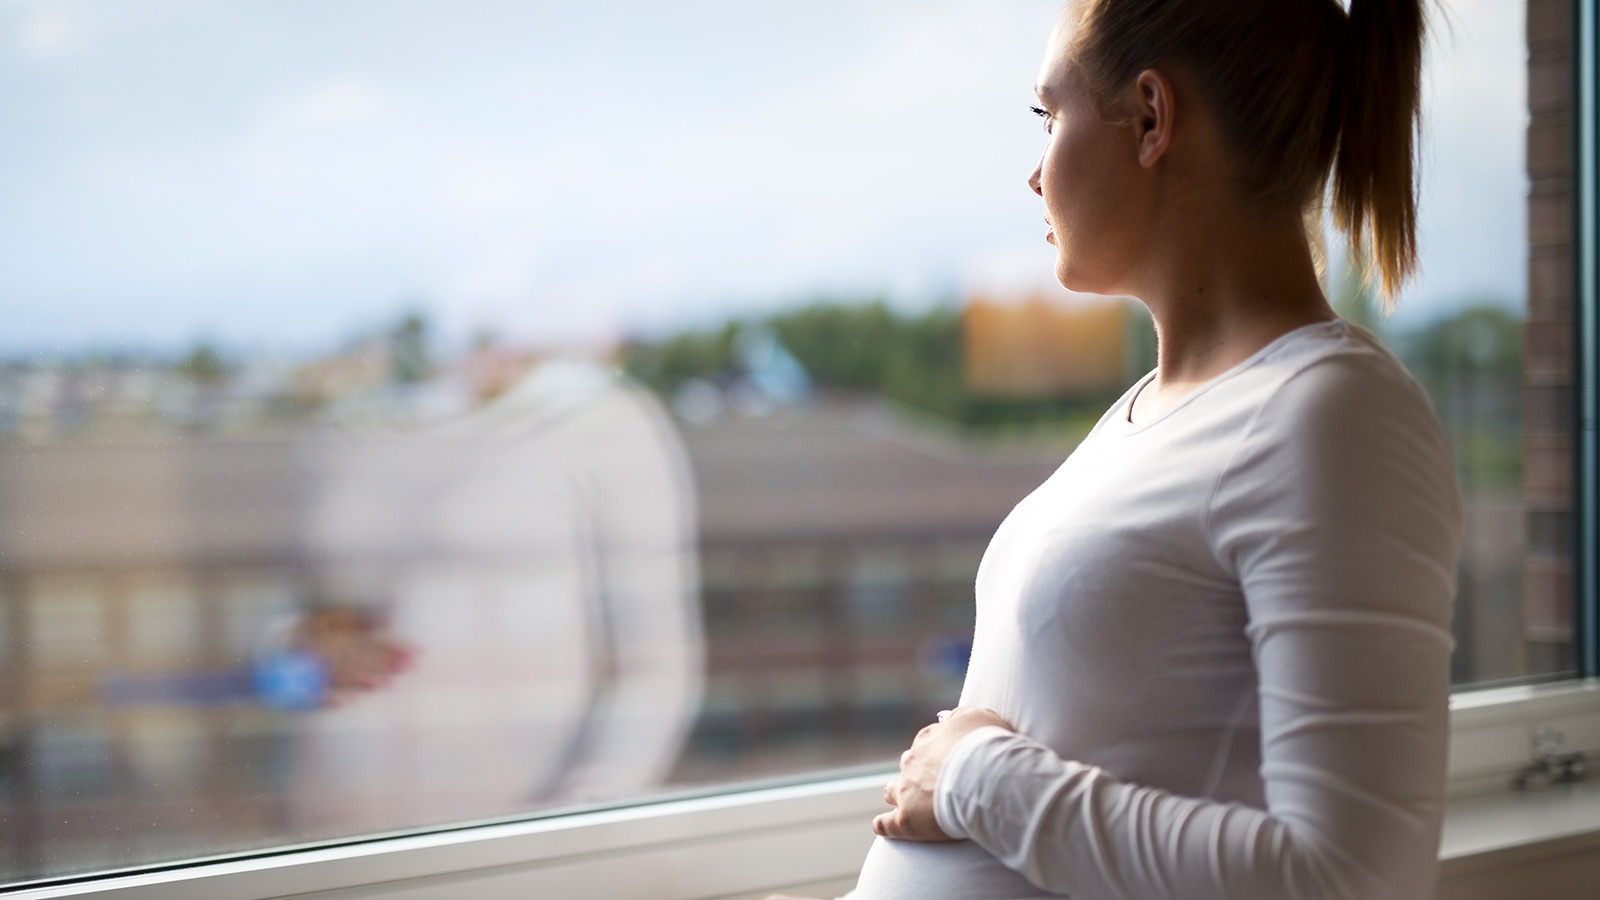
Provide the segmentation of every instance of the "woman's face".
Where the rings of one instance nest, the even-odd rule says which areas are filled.
[[[1141,221],[1146,221],[1147,172],[1138,163],[1137,139],[1131,124],[1109,120],[1097,109],[1081,67],[1067,55],[1075,19],[1070,5],[1053,33],[1038,79],[1039,112],[1045,117],[1048,138],[1043,154],[1028,183],[1044,200],[1046,220],[1050,227],[1046,239],[1057,247],[1056,277],[1069,290],[1109,294],[1130,293],[1129,275],[1140,254]]]

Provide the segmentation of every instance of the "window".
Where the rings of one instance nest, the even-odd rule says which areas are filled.
[[[1066,295],[1055,285],[1026,176],[1040,148],[1029,91],[1056,2],[743,4],[295,3],[61,3],[0,5],[0,95],[9,120],[0,165],[0,584],[0,885],[592,807],[782,779],[878,770],[959,690],[972,625],[971,580],[993,528],[1154,360],[1149,323],[1137,302]],[[1464,688],[1595,675],[1592,564],[1592,395],[1592,323],[1593,159],[1574,167],[1576,110],[1572,3],[1453,0],[1428,62],[1421,277],[1386,320],[1342,253],[1330,255],[1327,286],[1341,313],[1376,330],[1426,385],[1453,439],[1469,513],[1458,609],[1455,683]]]

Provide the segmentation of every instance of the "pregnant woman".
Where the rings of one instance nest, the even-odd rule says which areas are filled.
[[[1446,772],[1451,610],[1464,516],[1450,446],[1420,385],[1368,330],[1337,317],[1320,291],[1306,214],[1330,195],[1333,217],[1393,297],[1416,263],[1414,161],[1423,24],[1420,0],[1276,0],[1072,0],[1052,33],[1036,90],[1049,141],[1029,184],[1042,196],[1060,282],[1072,290],[1136,296],[1150,308],[1159,338],[1158,364],[1107,411],[1060,469],[1014,509],[995,534],[977,573],[974,647],[959,707],[919,732],[883,796],[893,808],[872,821],[877,836],[849,900],[1019,900],[1063,895],[1093,900],[1423,900],[1434,891]]]

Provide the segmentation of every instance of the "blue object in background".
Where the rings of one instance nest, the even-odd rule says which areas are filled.
[[[749,380],[766,398],[781,406],[791,405],[805,400],[811,392],[811,379],[804,367],[778,339],[771,329],[763,326],[752,326],[741,331],[739,342],[736,348]]]
[[[265,707],[284,710],[310,710],[323,706],[331,683],[327,666],[317,655],[305,650],[287,650],[268,655],[255,662],[252,672],[256,698]]]
[[[924,642],[919,651],[919,661],[924,671],[939,677],[948,678],[960,678],[965,675],[969,661],[972,646],[969,638],[944,636],[930,639]]]
[[[330,673],[325,662],[315,654],[305,650],[291,649],[271,653],[256,660],[247,667],[149,676],[108,675],[101,682],[101,700],[111,706],[212,706],[243,703],[255,703],[268,708],[287,711],[306,711],[320,708],[326,701],[331,685]]]

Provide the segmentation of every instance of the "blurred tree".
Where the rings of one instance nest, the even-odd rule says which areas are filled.
[[[389,332],[388,339],[394,378],[402,383],[413,384],[424,380],[433,372],[429,348],[429,328],[426,318],[419,312],[407,313]]]
[[[776,314],[759,323],[731,322],[712,330],[679,333],[658,342],[632,341],[622,348],[623,367],[634,377],[669,397],[692,378],[728,384],[742,377],[736,350],[740,335],[751,327],[769,328],[817,386],[839,392],[875,394],[960,425],[990,429],[1024,426],[1092,423],[1111,398],[1049,397],[1019,400],[972,396],[967,390],[963,368],[961,310],[953,304],[938,305],[920,313],[903,313],[890,308],[880,297],[859,301],[823,300]]]
[[[200,341],[183,357],[176,367],[177,371],[194,383],[204,385],[213,385],[220,382],[226,377],[229,368],[215,347],[207,341]]]
[[[741,335],[752,328],[770,329],[819,387],[835,391],[876,394],[966,427],[986,429],[1092,424],[1117,394],[1010,399],[973,395],[964,383],[961,309],[943,304],[919,313],[898,312],[876,297],[862,301],[824,300],[776,314],[760,322],[729,322],[712,329],[679,333],[658,341],[632,341],[623,347],[622,363],[632,376],[669,397],[692,378],[728,385],[742,377],[737,349]],[[1485,477],[1502,478],[1519,469],[1522,321],[1503,304],[1486,300],[1418,328],[1400,332],[1385,324],[1361,269],[1346,270],[1336,283],[1334,306],[1342,316],[1368,327],[1391,345],[1422,382],[1458,445],[1458,454]],[[1154,336],[1147,310],[1137,302],[1129,304],[1127,383],[1154,367]]]
[[[791,312],[774,317],[771,324],[778,337],[817,381],[838,387],[874,389],[883,387],[889,367],[888,354],[898,351],[904,342],[908,322],[890,311],[881,299],[876,298],[864,303],[823,302],[801,307]]]
[[[1427,390],[1440,417],[1452,438],[1464,485],[1487,483],[1513,483],[1521,478],[1521,404],[1523,381],[1523,319],[1502,303],[1484,299],[1398,338],[1400,356]]]
[[[682,332],[657,343],[639,340],[631,341],[622,346],[622,366],[635,378],[668,397],[692,377],[720,380],[732,374],[735,356],[735,349],[741,330],[740,322],[729,322],[710,332]]]
[[[1523,318],[1509,310],[1505,304],[1483,299],[1416,331],[1405,343],[1405,355],[1408,363],[1419,376],[1443,384],[1453,380],[1459,373],[1468,369],[1500,379],[1520,384],[1523,364]]]

